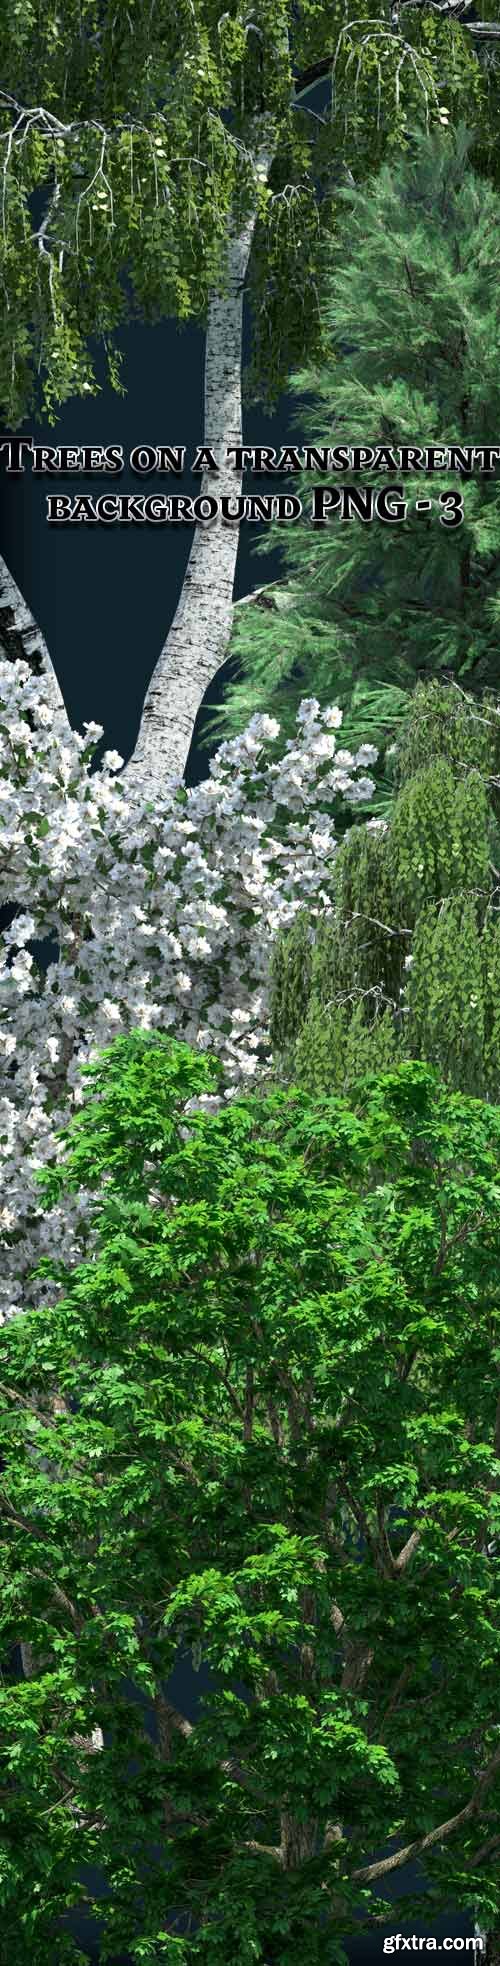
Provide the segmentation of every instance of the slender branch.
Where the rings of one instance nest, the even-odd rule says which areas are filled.
[[[170,1755],[172,1732],[179,1732],[186,1740],[190,1738],[193,1732],[193,1726],[166,1697],[159,1689],[155,1695],[154,1704],[157,1721],[160,1750],[164,1758],[168,1759]]]
[[[353,915],[346,919],[344,923],[345,929],[358,920],[366,921],[371,926],[375,926],[391,937],[399,938],[402,936],[411,937],[413,933],[411,929],[404,926],[394,928],[376,918],[373,917],[363,910],[356,910]]]
[[[281,1867],[283,1864],[283,1852],[280,1846],[269,1846],[252,1839],[246,1841],[242,1847],[251,1853],[271,1858]]]
[[[65,1806],[69,1803],[76,1792],[76,1784],[72,1782],[66,1789],[49,1807],[39,1812],[39,1816],[38,1820],[44,1820],[49,1816],[57,1809]]]
[[[406,1543],[396,1558],[393,1558],[393,1568],[395,1573],[400,1574],[405,1570],[421,1540],[421,1532],[418,1530],[414,1530],[409,1537]]]
[[[44,1569],[37,1567],[32,1567],[27,1574],[46,1583],[56,1604],[68,1614],[76,1632],[80,1632],[84,1621],[77,1611],[72,1601],[62,1587]]]
[[[240,597],[234,603],[234,609],[241,607],[250,603],[256,603],[268,607],[274,607],[275,605],[273,598],[274,588],[280,585],[288,585],[287,577],[283,576],[266,585],[261,586]],[[279,611],[276,606],[276,611]]]
[[[14,1389],[7,1386],[2,1382],[0,1382],[0,1394],[6,1398],[20,1405],[27,1411],[38,1419],[45,1417],[40,1415],[40,1410],[35,1401],[31,1401],[25,1398],[21,1393]]]
[[[386,1726],[388,1722],[399,1708],[402,1696],[412,1675],[414,1669],[413,1662],[407,1662],[401,1671],[387,1705],[382,1714],[382,1727],[376,1730],[377,1745],[383,1744]]]
[[[41,1528],[39,1529],[16,1511],[3,1491],[0,1491],[0,1513],[2,1509],[12,1523],[17,1527],[36,1539],[41,1538],[43,1533]]]
[[[253,1368],[248,1364],[246,1372],[245,1408],[244,1413],[244,1439],[246,1443],[251,1442],[252,1438],[255,1398],[254,1377]]]
[[[484,1862],[485,1858],[500,1846],[500,1833],[495,1833],[488,1838],[466,1861],[466,1868],[470,1868],[475,1869],[480,1863]]]
[[[166,1761],[170,1760],[173,1736],[177,1733],[187,1742],[191,1739],[195,1730],[193,1725],[172,1703],[159,1688],[154,1695],[154,1705],[158,1729],[158,1738],[161,1757]],[[249,1770],[241,1768],[233,1757],[220,1761],[219,1766],[220,1772],[252,1794],[254,1799],[260,1788],[259,1777]]]
[[[400,1850],[372,1864],[358,1868],[352,1874],[354,1880],[366,1883],[371,1883],[402,1867],[436,1844],[445,1840],[458,1828],[472,1817],[481,1812],[483,1797],[500,1767],[500,1745],[479,1779],[477,1786],[467,1804],[452,1817],[439,1825],[423,1837],[417,1838]]]
[[[474,1218],[468,1218],[461,1228],[448,1241],[446,1234],[447,1223],[443,1208],[438,1201],[437,1206],[441,1221],[441,1234],[440,1245],[434,1269],[434,1274],[439,1276],[450,1253],[464,1242],[470,1234],[480,1228],[485,1218],[485,1211],[483,1210]]]

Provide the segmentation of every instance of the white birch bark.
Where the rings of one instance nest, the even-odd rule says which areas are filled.
[[[60,733],[61,741],[73,748],[74,740],[66,709],[45,640],[1,554],[0,557],[0,658],[9,661],[25,660],[33,674],[43,679],[53,714],[54,725]]]
[[[182,776],[191,742],[196,716],[207,688],[224,661],[231,632],[234,579],[239,539],[238,523],[223,523],[219,515],[206,525],[197,523],[178,606],[146,695],[136,747],[122,776],[125,781],[141,782],[149,797],[162,792],[169,778]],[[256,220],[257,200],[239,233],[230,224],[227,250],[228,284],[225,296],[213,295],[208,312],[205,360],[205,402],[203,443],[214,451],[219,467],[218,475],[203,475],[200,494],[240,495],[243,477],[226,460],[226,448],[242,443],[241,367],[242,357],[243,290]],[[275,140],[269,130],[255,154],[256,188],[267,179],[275,149]]]

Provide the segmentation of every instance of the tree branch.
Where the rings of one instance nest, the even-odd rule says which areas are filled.
[[[166,1760],[170,1759],[173,1733],[179,1732],[185,1740],[190,1738],[193,1732],[193,1726],[166,1697],[160,1689],[155,1693],[154,1706],[158,1729],[158,1741],[162,1758]]]
[[[80,1633],[84,1619],[77,1611],[75,1606],[59,1583],[40,1567],[33,1567],[26,1573],[32,1577],[37,1578],[46,1583],[56,1604],[68,1614],[75,1631]]]
[[[500,22],[478,22],[468,21],[462,17],[467,5],[471,4],[471,0],[398,0],[397,20],[393,9],[393,26],[398,30],[399,14],[407,9],[423,11],[427,10],[443,18],[458,19],[465,32],[478,39],[496,39],[500,37]],[[332,74],[335,56],[333,51],[299,73],[294,79],[294,91],[293,99],[294,103]],[[353,27],[359,23],[351,22]]]
[[[490,1785],[500,1767],[500,1745],[480,1777],[477,1786],[467,1804],[453,1816],[422,1837],[418,1838],[400,1850],[372,1864],[358,1868],[352,1874],[354,1880],[366,1883],[370,1883],[400,1868],[421,1855],[436,1844],[445,1840],[458,1828],[481,1810],[483,1796]]]
[[[434,1274],[439,1275],[450,1253],[465,1241],[470,1233],[476,1231],[482,1224],[485,1218],[485,1213],[482,1209],[476,1218],[468,1218],[463,1226],[448,1241],[446,1235],[447,1223],[443,1208],[438,1201],[437,1205],[441,1223],[441,1234],[440,1245],[434,1269]]]
[[[421,1541],[421,1532],[415,1529],[410,1535],[406,1543],[403,1548],[399,1553],[397,1557],[393,1558],[393,1569],[396,1574],[400,1574],[404,1571]]]
[[[486,1857],[500,1846],[500,1833],[495,1833],[490,1836],[466,1861],[466,1868],[474,1868],[484,1861]]]
[[[247,1851],[260,1855],[272,1858],[279,1866],[283,1866],[283,1853],[281,1847],[277,1846],[269,1846],[252,1839],[246,1841],[242,1847]]]

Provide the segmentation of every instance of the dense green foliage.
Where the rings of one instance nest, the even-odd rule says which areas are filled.
[[[335,907],[312,928],[305,911],[278,943],[274,962],[272,1040],[283,1069],[312,1090],[346,1090],[369,1070],[378,1070],[404,1056],[422,1057],[434,1064],[455,1087],[494,1099],[500,1099],[500,965],[499,866],[500,707],[489,694],[476,701],[452,685],[419,684],[396,753],[397,793],[388,825],[360,826],[350,832],[338,850]]]
[[[3,1660],[20,1637],[32,1651],[32,1676],[1,1686],[2,1933],[11,1966],[45,1966],[82,1956],[58,1922],[68,1907],[85,1901],[103,1920],[102,1961],[126,1946],[136,1962],[203,1962],[203,1966],[294,1966],[302,1951],[313,1966],[342,1959],[341,1937],[384,1912],[384,1879],[397,1863],[407,1887],[398,1915],[429,1916],[453,1901],[495,1922],[500,1906],[492,1859],[500,1801],[498,1706],[500,1628],[498,1363],[500,1247],[499,1110],[444,1090],[428,1067],[409,1064],[370,1083],[353,1104],[296,1091],[234,1101],[215,1114],[185,1108],[214,1084],[211,1063],[166,1039],[121,1038],[91,1070],[88,1099],[70,1132],[65,1164],[45,1177],[49,1207],[65,1188],[94,1193],[96,1245],[67,1276],[51,1316],[30,1312],[0,1333],[1,1559],[0,1628]],[[194,1724],[175,1706],[170,1677],[180,1648],[204,1674]],[[407,1865],[425,1855],[425,1894],[415,1894]],[[373,1861],[394,1837],[398,1854]],[[94,1896],[87,1865],[101,1876]]]
[[[264,590],[261,602],[236,609],[232,648],[241,668],[211,729],[240,729],[255,708],[273,711],[289,732],[302,694],[352,707],[357,731],[366,734],[365,693],[368,689],[374,734],[386,732],[401,706],[399,691],[412,688],[416,678],[446,671],[476,689],[496,682],[498,659],[500,536],[500,468],[487,475],[476,469],[472,475],[371,470],[301,474],[288,482],[303,496],[303,517],[288,529],[277,522],[265,529],[256,551],[264,553],[281,548],[284,581]],[[500,426],[500,321],[498,303],[500,260],[500,192],[469,167],[466,131],[415,135],[406,156],[386,164],[370,185],[339,191],[337,230],[326,251],[321,299],[327,347],[321,364],[313,360],[292,378],[292,390],[301,399],[297,443],[410,446],[495,444]],[[395,524],[331,518],[319,525],[309,517],[312,484],[403,484],[409,515]],[[439,520],[438,494],[453,489],[463,495],[464,521],[453,528]],[[429,515],[415,513],[414,500],[427,494],[434,502]],[[374,685],[386,686],[377,708]]]
[[[464,27],[423,8],[402,13],[402,32],[392,31],[383,6],[364,0],[348,11],[338,0],[259,0],[249,13],[244,0],[222,10],[215,0],[148,1],[61,0],[17,0],[0,20],[0,277],[3,299],[0,335],[0,399],[10,427],[25,416],[41,377],[45,413],[54,421],[58,405],[72,394],[97,389],[90,336],[105,343],[112,383],[121,386],[117,333],[131,306],[147,319],[204,317],[210,289],[224,278],[224,250],[230,213],[238,221],[247,208],[253,177],[251,158],[266,118],[278,142],[271,183],[261,185],[259,226],[252,261],[254,344],[249,389],[276,403],[291,366],[320,350],[322,341],[318,287],[324,242],[335,219],[332,193],[345,162],[365,176],[405,140],[408,127],[468,108],[477,132],[478,157],[485,168],[495,169],[494,131],[498,104],[498,73]],[[293,99],[303,77],[318,71],[334,76],[331,116],[319,117]],[[486,19],[495,12],[493,0],[485,0]]]

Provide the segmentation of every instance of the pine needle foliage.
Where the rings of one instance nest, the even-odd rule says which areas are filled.
[[[289,386],[301,404],[298,441],[317,445],[432,446],[491,444],[500,427],[500,318],[497,299],[500,264],[500,192],[470,166],[471,139],[462,124],[456,131],[415,132],[405,154],[385,164],[369,185],[339,188],[337,233],[324,249],[322,300],[326,355],[293,375]],[[500,534],[500,475],[477,468],[469,476],[448,470],[402,476],[389,470],[321,474],[324,485],[404,483],[408,516],[392,524],[327,519],[322,525],[311,520],[311,489],[319,474],[304,472],[286,481],[302,497],[303,515],[291,528],[272,523],[257,544],[257,554],[280,550],[284,576],[255,602],[236,609],[232,648],[240,670],[230,686],[216,726],[225,733],[239,729],[252,712],[264,706],[291,728],[299,696],[312,691],[322,704],[337,700],[365,727],[366,694],[383,685],[378,730],[382,743],[408,689],[428,676],[455,676],[474,692],[495,685],[498,665]],[[439,494],[454,491],[463,497],[463,522],[452,526],[440,519]],[[416,496],[433,500],[429,515],[415,513]]]

